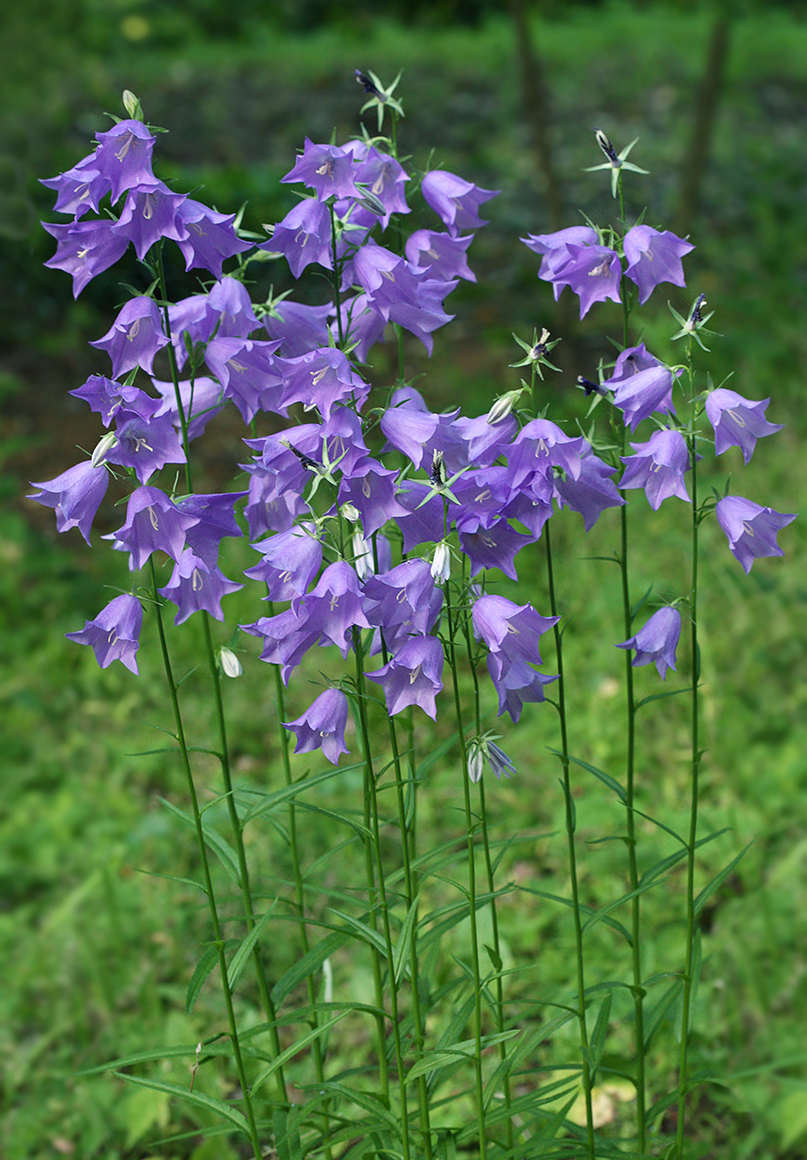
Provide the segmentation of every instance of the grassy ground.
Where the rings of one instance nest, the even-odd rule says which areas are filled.
[[[435,407],[462,404],[474,414],[515,377],[511,329],[526,336],[537,322],[561,332],[564,377],[596,367],[609,323],[607,311],[581,325],[558,311],[517,236],[549,228],[519,101],[511,26],[503,19],[477,31],[407,31],[376,23],[289,39],[268,30],[242,42],[179,41],[159,9],[144,9],[148,29],[124,21],[137,11],[85,7],[81,53],[65,28],[25,60],[22,31],[16,68],[4,73],[26,117],[8,121],[6,148],[20,172],[17,211],[4,216],[3,429],[8,467],[3,477],[0,686],[5,720],[6,810],[0,817],[0,955],[5,965],[0,1014],[5,1113],[0,1152],[12,1160],[71,1154],[81,1157],[228,1157],[217,1141],[149,1147],[149,1142],[189,1124],[162,1101],[81,1071],[156,1043],[196,1041],[218,1016],[204,995],[192,1017],[184,1015],[184,994],[204,922],[187,890],[161,876],[192,873],[185,835],[159,801],[184,796],[179,772],[159,750],[167,723],[154,642],[143,645],[140,682],[116,666],[100,675],[92,658],[62,639],[105,603],[104,585],[121,582],[110,556],[55,537],[41,511],[19,501],[27,479],[49,478],[77,459],[72,445],[95,439],[64,394],[95,369],[83,344],[106,329],[111,284],[86,293],[75,308],[59,274],[34,268],[51,250],[30,232],[30,218],[49,206],[31,180],[71,165],[125,86],[138,92],[151,119],[171,129],[162,154],[183,188],[202,183],[220,210],[247,200],[254,222],[274,220],[291,204],[276,185],[302,140],[355,130],[357,63],[388,77],[404,67],[405,146],[421,164],[434,145],[438,163],[502,191],[476,249],[479,284],[456,295],[457,321],[437,342],[424,387]],[[750,842],[746,856],[708,909],[696,1042],[699,1062],[724,1079],[697,1099],[692,1155],[746,1159],[802,1156],[804,1134],[805,905],[807,901],[804,531],[799,520],[782,537],[787,559],[758,563],[747,580],[713,528],[704,554],[703,635],[707,748],[702,831],[729,829],[702,857],[704,881]],[[701,217],[694,223],[690,286],[717,308],[714,378],[735,372],[733,387],[755,398],[773,396],[770,417],[789,426],[736,479],[739,492],[783,511],[797,511],[807,486],[803,439],[805,186],[801,142],[807,26],[777,13],[737,20]],[[653,172],[645,191],[654,224],[670,213],[709,27],[708,15],[624,6],[570,14],[535,26],[555,109],[553,139],[572,224],[578,204],[596,219],[610,209],[584,165],[595,164],[589,129],[599,123],[620,143],[641,135],[639,163]],[[607,520],[586,540],[575,516],[558,525],[576,754],[606,769],[619,755],[620,725],[614,706],[615,569],[583,559],[612,552],[616,528]],[[527,832],[504,866],[514,882],[564,881],[561,806],[552,757],[556,729],[547,707],[538,707],[505,736],[520,775],[488,792],[489,809],[504,832]],[[569,934],[554,912],[523,891],[504,907],[504,937],[516,965],[536,964],[513,982],[512,1003],[565,984]],[[683,825],[686,740],[681,720],[649,705],[642,727],[640,782],[655,810]],[[246,786],[277,777],[272,702],[260,665],[252,663],[232,705],[239,777]],[[677,575],[682,534],[664,517],[644,519],[635,588]],[[458,773],[449,761],[431,774],[422,817],[423,835],[451,832]],[[589,848],[586,899],[601,903],[622,889],[613,843]],[[591,835],[617,828],[613,806],[597,783],[580,782],[579,810]],[[285,851],[271,831],[257,831],[251,850],[269,882],[289,874]],[[665,924],[666,897],[649,895],[647,911],[659,962],[672,953],[679,933]],[[545,607],[542,570],[536,558],[522,570],[535,605]],[[206,702],[190,679],[191,729],[204,737]],[[365,982],[348,961],[340,961],[336,984],[359,995]],[[230,604],[229,623],[252,620],[259,612],[240,594]],[[357,791],[349,775],[329,791],[338,805]],[[667,314],[661,309],[647,336],[658,351]],[[305,833],[311,849],[324,850],[324,834],[311,822]],[[292,951],[279,948],[275,969],[290,966]],[[292,692],[302,709],[309,692],[302,680]]]

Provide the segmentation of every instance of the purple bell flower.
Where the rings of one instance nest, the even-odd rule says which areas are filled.
[[[675,659],[681,628],[681,616],[679,611],[672,607],[664,607],[655,612],[638,632],[627,641],[617,645],[618,648],[636,650],[631,666],[640,666],[655,662],[660,678],[665,679],[669,668],[676,669]]]
[[[293,722],[284,722],[284,727],[294,733],[296,737],[295,753],[306,753],[321,748],[324,755],[332,764],[337,765],[341,754],[349,752],[345,744],[344,735],[348,717],[348,700],[344,693],[336,689],[328,689],[319,695],[304,713]]]
[[[273,254],[282,254],[286,259],[295,278],[299,278],[303,270],[312,263],[327,269],[333,269],[331,229],[330,215],[326,206],[316,199],[306,198],[292,209],[281,222],[276,224],[270,240],[257,248]]]
[[[162,320],[159,309],[154,299],[144,296],[137,296],[127,301],[120,311],[112,327],[101,339],[92,341],[90,345],[107,351],[113,363],[112,377],[116,378],[139,366],[148,373],[151,373],[155,356],[169,341],[162,328]]]
[[[218,213],[190,198],[185,198],[177,209],[177,223],[183,232],[177,243],[186,263],[186,269],[199,268],[207,270],[218,279],[222,278],[223,261],[252,248],[252,243],[239,238],[236,233],[233,224],[236,216]]]
[[[685,283],[681,258],[694,249],[693,245],[668,231],[660,232],[648,226],[636,224],[625,236],[623,244],[625,256],[628,263],[626,274],[638,287],[640,305],[645,303],[656,286],[663,282],[683,287]]]
[[[107,491],[109,476],[104,466],[94,466],[89,460],[72,467],[52,480],[33,484],[40,491],[28,497],[55,510],[58,531],[62,533],[76,526],[89,545],[92,522]]]
[[[740,446],[746,465],[752,456],[757,439],[778,432],[783,426],[771,423],[765,419],[764,414],[770,399],[753,402],[728,389],[718,388],[707,396],[705,404],[706,413],[715,433],[715,454],[720,456],[730,445]]]
[[[691,502],[684,480],[685,473],[691,467],[689,452],[685,438],[678,430],[659,430],[654,433],[646,443],[630,443],[636,454],[622,459],[626,469],[619,484],[620,489],[644,488],[649,503],[652,509],[657,511],[664,499],[674,495],[687,502]]]
[[[176,562],[185,547],[187,530],[198,521],[198,517],[184,512],[156,487],[146,486],[133,491],[128,499],[126,520],[120,529],[104,538],[112,540],[114,549],[130,552],[130,571],[139,571],[155,550],[163,551]]]
[[[330,198],[360,197],[360,193],[355,184],[356,170],[350,148],[332,145],[316,144],[306,137],[302,154],[298,157],[293,169],[280,180],[284,183],[301,182],[315,191],[319,200],[323,202]]]
[[[382,686],[389,715],[394,716],[410,705],[417,705],[432,718],[436,720],[436,697],[443,687],[441,678],[444,660],[443,646],[435,636],[412,636],[385,666],[375,672],[366,674],[368,679]]]
[[[655,412],[676,414],[672,400],[672,388],[675,380],[673,373],[668,367],[646,351],[643,343],[637,347],[627,348],[618,355],[612,376],[600,385],[614,391],[614,404],[624,412],[625,421],[632,432],[640,422]]]
[[[103,668],[108,667],[114,660],[118,660],[133,673],[138,675],[138,668],[136,660],[143,617],[143,611],[139,600],[132,595],[124,594],[113,599],[94,620],[87,621],[83,630],[65,634],[69,640],[92,647],[99,665]]]
[[[69,273],[73,279],[73,294],[75,299],[91,280],[117,262],[127,248],[128,239],[114,234],[112,220],[101,219],[92,221],[63,224],[42,223],[45,230],[57,239],[57,250],[55,255],[43,264],[48,268],[61,269]]]
[[[763,507],[740,496],[728,496],[718,501],[715,509],[718,522],[728,538],[730,550],[748,575],[756,558],[772,556],[783,556],[784,552],[778,545],[776,537],[779,531],[796,519],[795,514],[782,514],[768,507]]]
[[[178,610],[175,620],[176,625],[181,624],[197,611],[205,611],[218,620],[225,619],[220,605],[222,597],[240,589],[243,585],[229,580],[215,563],[197,556],[191,547],[187,547],[181,554],[174,568],[168,584],[157,591],[177,606]]]
[[[97,146],[91,157],[92,166],[108,181],[112,203],[116,203],[123,192],[154,180],[151,163],[153,148],[156,138],[141,121],[130,119],[118,122],[110,130],[96,134]]]
[[[164,183],[155,179],[129,191],[118,221],[112,226],[113,232],[132,242],[139,260],[143,260],[149,249],[162,238],[180,242],[186,230],[178,220],[178,210],[186,196],[173,193]]]
[[[480,228],[488,223],[481,219],[478,213],[480,206],[497,195],[498,191],[486,190],[447,171],[433,170],[424,175],[421,188],[424,199],[440,218],[454,238],[464,230]]]

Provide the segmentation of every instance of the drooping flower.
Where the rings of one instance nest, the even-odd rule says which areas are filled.
[[[120,216],[113,226],[113,232],[132,242],[138,257],[142,261],[149,249],[163,237],[179,243],[187,231],[178,219],[178,209],[185,200],[187,195],[174,194],[162,181],[154,179],[129,191]]]
[[[668,231],[660,232],[648,226],[636,224],[625,236],[623,244],[628,265],[625,274],[639,287],[639,304],[644,304],[656,286],[665,281],[680,287],[685,286],[681,258],[694,249],[693,245]]]
[[[186,547],[176,563],[168,584],[157,591],[177,606],[175,625],[181,624],[195,612],[204,610],[216,619],[223,620],[224,616],[221,606],[222,597],[240,589],[243,585],[229,580],[215,562],[203,559],[190,547]]]
[[[65,634],[69,640],[92,647],[99,665],[105,669],[115,660],[119,660],[132,672],[138,676],[138,668],[136,660],[143,617],[143,611],[140,601],[132,595],[124,594],[114,599],[92,620],[86,622],[83,630]]]
[[[334,145],[316,144],[306,137],[303,152],[297,159],[293,168],[281,181],[285,183],[301,182],[310,188],[314,189],[320,201],[325,201],[330,197],[342,198],[361,196],[355,184],[356,171],[351,149]]]
[[[150,374],[157,351],[169,343],[169,338],[164,334],[159,309],[154,299],[141,295],[128,300],[121,309],[112,327],[101,339],[92,341],[90,345],[107,351],[113,363],[112,377],[117,378],[138,366]]]
[[[198,522],[198,517],[184,512],[161,491],[151,485],[135,489],[128,499],[126,520],[120,529],[103,538],[111,539],[114,549],[130,552],[130,571],[138,571],[155,550],[162,550],[176,562],[185,546],[187,529]]]
[[[705,404],[706,413],[715,433],[715,454],[720,456],[730,445],[740,446],[746,465],[751,458],[758,438],[773,434],[782,429],[782,425],[771,423],[765,419],[764,414],[771,400],[751,401],[733,391],[720,387],[708,395]]]
[[[417,705],[432,718],[436,719],[436,696],[443,688],[441,679],[444,660],[443,646],[435,636],[412,636],[386,665],[375,672],[366,674],[367,679],[382,685],[389,714],[394,716],[410,705]]]
[[[140,120],[130,119],[118,122],[109,130],[96,134],[97,147],[91,157],[92,166],[109,182],[111,203],[117,202],[122,193],[154,179],[151,164],[153,149],[156,138]]]
[[[42,223],[45,230],[57,239],[57,249],[55,255],[43,264],[48,268],[61,269],[69,273],[73,279],[73,294],[75,299],[91,280],[114,264],[124,253],[128,245],[128,238],[114,235],[112,221],[108,219],[98,219],[93,221],[64,224]]]
[[[570,243],[566,248],[569,260],[559,264],[553,271],[551,280],[556,287],[569,286],[580,299],[580,319],[586,315],[594,303],[609,300],[620,303],[621,262],[617,254],[607,247],[597,244],[579,246]]]
[[[481,219],[478,212],[481,205],[496,196],[499,192],[481,188],[447,171],[433,170],[424,175],[421,188],[425,200],[441,219],[448,229],[450,234],[455,237],[464,230],[479,228],[487,223]]]
[[[672,370],[646,351],[643,343],[636,347],[626,348],[617,358],[613,373],[601,386],[614,391],[614,404],[624,412],[625,422],[633,431],[640,422],[655,412],[676,414],[672,399],[672,389],[675,379]]]
[[[57,527],[60,533],[76,527],[89,545],[92,522],[106,493],[109,479],[107,471],[101,466],[96,466],[89,460],[72,467],[50,481],[31,484],[40,491],[28,497],[55,510]]]
[[[348,717],[348,699],[340,690],[331,688],[320,694],[304,713],[294,721],[283,723],[284,727],[294,733],[296,737],[295,753],[311,752],[320,748],[327,759],[334,764],[338,764],[340,755],[349,752],[345,744],[344,735]]]
[[[270,241],[261,244],[258,248],[270,252],[284,255],[295,278],[299,278],[302,272],[308,265],[314,263],[331,270],[333,263],[331,244],[331,221],[327,206],[312,198],[305,198],[291,209],[285,218],[275,225]]]
[[[218,279],[222,279],[223,261],[252,247],[252,243],[239,238],[234,227],[235,216],[215,212],[202,203],[186,197],[179,206],[177,212],[177,221],[182,230],[182,234],[177,243],[186,263],[186,269],[199,268],[207,270]]]
[[[771,556],[783,556],[784,552],[778,545],[776,537],[779,531],[796,519],[795,514],[783,514],[738,496],[726,496],[716,504],[716,515],[719,523],[728,538],[730,550],[748,575],[756,558]]]
[[[656,611],[639,631],[627,641],[619,644],[615,647],[636,650],[631,666],[640,666],[655,662],[660,678],[665,679],[669,668],[676,669],[675,659],[681,628],[681,614],[675,607],[665,607]]]
[[[621,457],[626,469],[619,484],[621,490],[644,488],[649,504],[657,511],[664,499],[674,495],[687,502],[691,502],[684,480],[685,473],[691,467],[689,452],[684,436],[678,430],[657,430],[646,443],[630,443],[635,452],[633,456]]]

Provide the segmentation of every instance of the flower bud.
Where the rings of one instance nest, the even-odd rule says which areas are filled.
[[[231,678],[236,678],[242,675],[243,670],[240,661],[233,651],[223,646],[219,651],[219,659],[222,672],[227,676]]]
[[[435,547],[430,570],[431,575],[437,584],[443,584],[449,579],[450,573],[450,550],[445,541],[441,541]]]
[[[117,442],[117,436],[115,432],[107,432],[99,441],[93,452],[91,459],[91,466],[98,467],[104,460],[108,452]]]
[[[522,393],[522,389],[517,389],[506,393],[495,400],[487,415],[486,420],[487,424],[492,425],[500,422],[511,413],[518,399]]]

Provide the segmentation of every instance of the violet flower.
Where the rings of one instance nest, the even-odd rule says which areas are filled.
[[[684,480],[685,473],[691,467],[689,452],[684,436],[678,430],[657,430],[646,443],[630,443],[636,454],[622,459],[626,469],[619,484],[621,490],[643,488],[652,509],[657,511],[664,499],[674,495],[687,502],[691,502]]]
[[[756,558],[772,556],[783,556],[784,552],[778,545],[776,537],[779,531],[796,519],[795,514],[782,514],[768,507],[763,507],[740,496],[727,496],[716,503],[716,515],[719,523],[728,538],[730,550],[748,575]]]
[[[655,662],[660,678],[665,679],[669,668],[676,669],[675,659],[681,628],[681,614],[675,607],[665,607],[656,611],[639,631],[627,641],[617,645],[618,648],[636,650],[631,666],[640,666]]]
[[[51,480],[32,484],[41,491],[27,497],[55,510],[57,529],[60,533],[76,527],[89,545],[92,522],[106,493],[109,480],[108,472],[101,466],[94,466],[89,460],[72,467]]]
[[[304,713],[294,721],[283,723],[284,727],[294,733],[296,737],[295,753],[311,752],[320,748],[327,759],[336,766],[341,754],[349,752],[343,740],[348,717],[348,698],[339,690],[331,688],[320,694]]]
[[[113,325],[103,337],[90,343],[94,347],[107,351],[113,363],[112,377],[117,378],[138,366],[151,374],[154,359],[158,351],[168,344],[169,339],[163,332],[160,311],[154,299],[144,296],[137,296],[128,300],[119,312]]]
[[[451,235],[455,237],[464,230],[479,228],[487,223],[480,218],[478,211],[481,205],[498,195],[498,191],[486,190],[447,171],[434,170],[426,173],[422,181],[421,189],[425,200],[447,227]]]
[[[757,439],[777,432],[782,429],[782,425],[772,423],[763,418],[770,399],[754,402],[746,399],[735,392],[724,388],[717,388],[706,397],[705,410],[715,433],[715,454],[720,456],[730,445],[740,446],[746,465],[752,456]]]
[[[136,660],[143,617],[143,611],[139,600],[131,594],[124,594],[114,599],[92,620],[86,622],[83,630],[65,634],[68,639],[92,647],[100,667],[106,668],[115,660],[119,660],[132,672],[138,676],[138,668]]]
[[[443,646],[435,636],[412,636],[386,665],[375,672],[366,674],[367,679],[382,685],[389,715],[394,716],[410,705],[417,705],[432,718],[436,720],[436,696],[442,689],[442,674],[444,659]]]
[[[680,287],[685,286],[681,257],[695,249],[693,245],[668,231],[660,232],[648,226],[636,225],[625,235],[623,246],[628,265],[625,273],[638,287],[640,305],[645,303],[656,286],[665,281]]]

